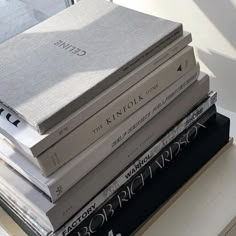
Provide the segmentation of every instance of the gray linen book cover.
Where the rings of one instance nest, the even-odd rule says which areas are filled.
[[[182,25],[178,23],[145,14],[102,0],[83,0],[78,3],[8,41],[0,45],[0,101],[40,132],[44,133],[80,108],[100,93],[111,86],[126,74],[145,61],[157,52],[161,50],[166,41],[171,42],[182,34]]]

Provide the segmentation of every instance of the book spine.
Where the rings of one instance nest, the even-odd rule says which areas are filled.
[[[210,160],[214,157],[214,156],[222,147],[228,143],[229,139],[229,118],[220,118],[217,113],[215,121],[214,119],[207,124],[205,129],[201,129],[195,139],[181,151],[175,159],[170,163],[166,170],[156,175],[153,173],[152,179],[150,178],[146,182],[144,187],[140,189],[125,202],[123,198],[122,206],[104,225],[96,234],[98,236],[107,236],[112,234],[116,235],[125,236],[132,235],[142,223],[164,204],[179,189],[199,170]],[[72,232],[69,236],[76,235]]]
[[[119,124],[145,104],[163,91],[189,71],[193,69],[196,65],[194,53],[192,47],[187,47],[147,76],[115,100],[93,116],[76,129],[52,146],[39,156],[41,169],[44,175],[48,176],[64,164],[82,151],[109,131]]]
[[[108,89],[104,91],[90,102],[73,114],[54,129],[51,130],[49,134],[41,135],[30,126],[10,111],[10,110],[1,103],[0,112],[3,108],[5,115],[9,113],[11,116],[11,120],[19,120],[20,122],[16,127],[9,122],[2,116],[0,114],[0,130],[8,139],[12,141],[17,148],[25,155],[34,156],[38,156],[56,142],[64,137],[94,114],[100,110],[117,97],[143,78],[185,47],[191,42],[191,33],[186,33],[181,37],[179,38],[138,67]]]
[[[185,118],[172,129],[160,140],[154,145],[146,152],[142,155],[137,158],[134,163],[133,163],[124,171],[118,176],[101,192],[91,201],[72,218],[67,224],[63,226],[63,230],[57,233],[63,235],[63,232],[67,232],[71,229],[76,228],[72,226],[77,226],[85,220],[91,214],[98,208],[108,199],[109,199],[112,194],[117,191],[118,188],[123,185],[131,179],[135,174],[152,160],[156,154],[160,152],[163,148],[171,142],[181,133],[186,129],[191,126],[195,121],[215,103],[216,99],[216,93],[214,93],[209,96],[210,97],[193,111]]]
[[[105,222],[108,223],[112,216],[114,214],[122,208],[124,203],[130,199],[143,188],[145,187],[147,181],[163,171],[167,171],[169,165],[178,155],[184,148],[194,141],[198,134],[201,130],[206,128],[205,123],[217,113],[215,107],[213,107],[202,116],[199,121],[194,122],[194,124],[185,130],[180,134],[170,143],[161,150],[161,151],[154,154],[153,159],[147,165],[143,165],[140,169],[138,166],[138,171],[135,170],[135,174],[130,177],[131,174],[126,175],[127,181],[116,191],[111,190],[112,194],[106,202],[95,212],[88,218],[78,227],[73,228],[69,228],[63,231],[64,236],[70,235],[74,235],[83,236],[87,234],[93,235],[102,227]]]
[[[199,74],[199,67],[197,66],[194,70],[189,72],[169,87],[156,97],[149,102],[128,118],[117,127],[107,134],[100,139],[76,157],[77,161],[76,165],[73,166],[67,176],[63,176],[63,178],[58,179],[59,185],[54,182],[51,186],[48,182],[48,187],[51,194],[52,202],[56,201],[60,197],[71,187],[83,177],[92,169],[107,157],[111,153],[116,149],[151,119],[157,114],[180,94],[196,80]]]

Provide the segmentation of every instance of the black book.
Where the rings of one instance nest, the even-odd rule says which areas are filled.
[[[159,140],[150,147],[148,149],[145,153],[143,158],[138,157],[131,165],[136,167],[134,168],[126,168],[129,170],[123,172],[126,174],[120,174],[111,181],[115,184],[108,188],[107,194],[107,198],[101,206],[80,223],[79,222],[80,218],[75,218],[73,223],[62,230],[62,235],[70,235],[74,236],[82,234],[85,232],[92,234],[96,234],[97,230],[102,227],[105,222],[110,220],[115,213],[132,198],[132,196],[137,194],[143,188],[145,188],[146,182],[150,181],[153,176],[166,170],[169,164],[176,158],[178,158],[180,152],[196,138],[201,130],[207,128],[206,124],[212,119],[215,119],[216,111],[215,105],[214,105],[204,113],[200,118],[195,120],[191,125],[178,135],[171,141],[170,136],[175,136],[176,129],[174,128],[169,132],[161,139],[164,146],[165,147],[159,150],[158,146]],[[121,181],[124,177],[126,181]]]
[[[109,236],[124,236],[132,234],[155,210],[159,208],[182,186],[208,161],[229,141],[229,133],[230,119],[218,113],[217,112],[216,119],[211,119],[211,121],[206,124],[207,128],[199,130],[199,133],[192,143],[184,148],[178,155],[165,169],[165,171],[160,172],[144,184],[146,185],[135,194],[127,201],[123,201],[123,207],[118,210],[114,214],[94,235]],[[85,234],[76,234],[82,236]]]

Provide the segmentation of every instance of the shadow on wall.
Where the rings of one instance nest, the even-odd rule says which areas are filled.
[[[218,91],[219,102],[218,104],[223,107],[234,112],[236,112],[236,110],[235,99],[228,99],[230,94],[230,98],[236,98],[236,91],[235,93],[236,85],[236,60],[233,59],[220,54],[211,50],[208,50],[208,52],[202,50],[198,48],[196,48],[198,55],[201,60],[210,70],[214,72],[215,77],[211,79],[211,89],[214,90]]]
[[[234,4],[229,0],[213,0],[209,1],[203,0],[194,0],[195,3],[201,10],[211,22],[224,36],[234,49],[236,49],[236,30],[235,32],[236,24],[236,9]]]
[[[193,0],[196,4],[206,16],[209,20],[224,37],[234,50],[231,55],[235,55],[232,57],[221,54],[211,49],[207,49],[208,52],[202,50],[198,48],[195,48],[201,61],[214,73],[215,77],[211,81],[211,88],[216,89],[219,93],[219,98],[220,102],[219,105],[236,112],[236,107],[235,103],[236,95],[235,91],[236,87],[236,31],[235,32],[236,24],[236,9],[234,4],[229,0],[224,1],[220,0],[209,1],[201,0]],[[224,49],[220,48],[218,49],[222,51]]]

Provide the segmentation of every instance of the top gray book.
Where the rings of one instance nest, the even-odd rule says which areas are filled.
[[[83,0],[41,23],[0,45],[0,101],[42,134],[55,126],[116,82],[135,68],[176,39],[182,35],[182,24],[145,14],[102,0]]]

